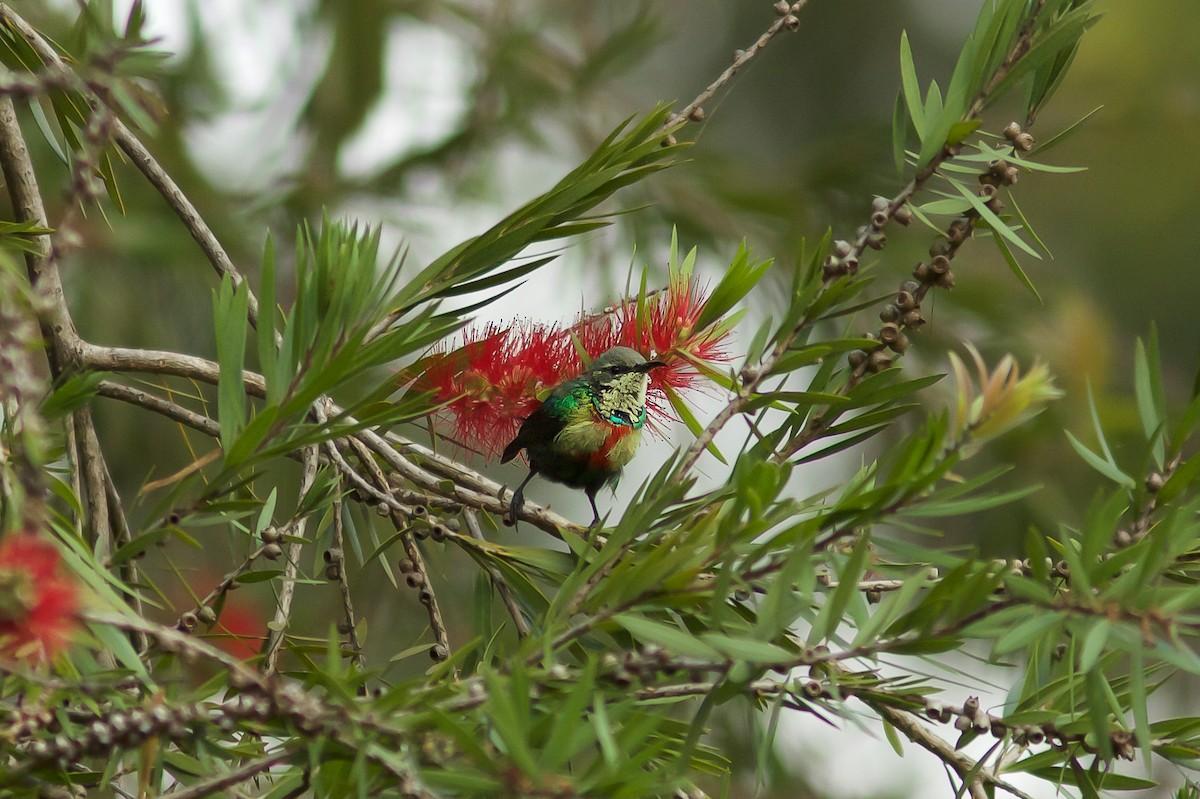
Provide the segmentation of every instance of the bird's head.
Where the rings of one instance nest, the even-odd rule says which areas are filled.
[[[631,348],[619,346],[609,349],[593,360],[584,373],[584,377],[591,382],[604,388],[637,397],[643,402],[651,370],[666,365],[660,361],[650,361]]]

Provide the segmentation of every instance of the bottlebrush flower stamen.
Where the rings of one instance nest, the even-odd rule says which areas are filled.
[[[666,290],[642,297],[623,301],[603,313],[582,316],[566,328],[523,320],[504,328],[496,324],[466,330],[464,344],[453,351],[432,354],[421,363],[418,387],[432,392],[452,422],[454,435],[465,444],[479,448],[486,454],[495,456],[516,433],[522,420],[540,405],[542,392],[583,372],[582,349],[590,359],[615,346],[627,346],[668,365],[652,371],[647,405],[651,430],[674,418],[665,389],[685,392],[701,385],[704,379],[692,362],[719,363],[729,359],[723,347],[729,329],[713,324],[700,331],[694,328],[708,298],[695,280],[675,272]]]
[[[53,545],[28,533],[11,533],[0,542],[0,657],[7,659],[48,660],[65,647],[78,622],[79,599],[75,582],[61,568],[59,553]]]

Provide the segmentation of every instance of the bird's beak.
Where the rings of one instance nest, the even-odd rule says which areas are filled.
[[[667,366],[666,363],[659,361],[650,361],[642,364],[638,367],[639,371],[646,373],[655,368]]]

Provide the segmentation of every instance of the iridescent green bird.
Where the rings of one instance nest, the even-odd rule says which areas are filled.
[[[539,408],[524,420],[517,435],[504,451],[500,462],[510,462],[523,448],[528,454],[530,471],[512,495],[509,517],[515,525],[524,503],[523,489],[536,474],[585,492],[594,514],[592,526],[601,520],[595,501],[596,494],[604,486],[615,482],[636,451],[646,419],[646,397],[650,370],[666,364],[648,360],[630,347],[613,347],[597,357],[580,376],[555,387]]]

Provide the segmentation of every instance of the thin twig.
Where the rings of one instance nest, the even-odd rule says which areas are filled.
[[[196,603],[192,609],[180,615],[174,626],[186,629],[187,625],[184,621],[184,616],[189,612],[198,614],[203,608],[212,606],[219,599],[234,588],[237,578],[250,569],[254,562],[263,555],[265,545],[256,547],[238,566],[226,573],[213,589]]]
[[[214,661],[224,667],[239,684],[266,688],[268,684],[266,679],[240,659],[211,644],[170,627],[155,623],[143,618],[103,611],[84,610],[81,614],[82,620],[89,623],[105,625],[129,632],[141,632],[147,635],[163,648]]]
[[[236,785],[285,762],[293,756],[292,752],[284,750],[250,761],[235,769],[217,775],[170,794],[171,799],[200,799]]]
[[[218,438],[220,434],[219,423],[213,419],[141,389],[105,380],[100,382],[97,387],[98,395],[139,406],[185,425],[213,438]]]
[[[792,3],[786,14],[780,14],[770,27],[756,39],[754,43],[744,50],[738,50],[730,66],[724,71],[698,95],[678,112],[671,117],[666,126],[671,127],[682,121],[692,120],[697,111],[723,87],[731,81],[738,71],[758,55],[775,36],[787,27],[796,23],[795,15],[807,4],[807,0],[801,0]]]
[[[325,441],[322,446],[328,459],[337,467],[343,478],[348,480],[356,491],[363,495],[364,500],[368,499],[385,506],[391,510],[397,511],[408,517],[412,517],[417,515],[415,508],[396,499],[388,492],[377,488],[359,474],[342,455],[334,441]]]
[[[524,638],[528,637],[531,631],[522,611],[515,599],[509,586],[498,569],[489,564],[484,564],[492,583],[512,618],[519,637]],[[472,537],[480,541],[486,541],[474,510],[464,508],[462,514],[468,531]]]
[[[365,661],[356,630],[356,620],[350,590],[348,574],[343,557],[338,570],[338,582],[340,589],[345,616],[346,634],[354,655],[353,659],[360,671],[365,669]],[[342,499],[339,497],[334,499],[332,507],[333,538],[335,546],[339,552],[344,552],[344,530],[343,515],[344,509]]]
[[[268,676],[275,671],[283,642],[287,636],[287,632],[299,569],[299,562],[304,542],[298,540],[290,543],[286,551],[286,562],[272,627],[272,634],[267,643],[263,664],[263,673]],[[312,446],[304,450],[303,466],[300,493],[301,497],[305,496],[315,483],[319,463],[317,446]],[[296,521],[293,533],[297,538],[303,539],[308,518],[304,517]]]

